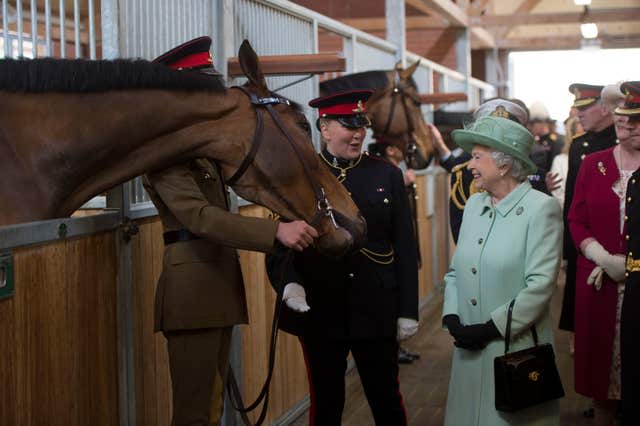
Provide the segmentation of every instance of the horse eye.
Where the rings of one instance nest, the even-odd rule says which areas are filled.
[[[308,134],[311,134],[311,128],[308,122],[306,121],[301,121],[299,122],[298,123],[299,127],[303,130]]]

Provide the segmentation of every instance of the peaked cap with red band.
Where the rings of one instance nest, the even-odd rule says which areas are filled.
[[[600,85],[591,85],[579,83],[574,83],[569,86],[569,92],[575,95],[573,106],[577,108],[583,108],[589,106],[597,101],[600,97],[601,92],[604,86]]]
[[[172,49],[156,58],[152,62],[162,64],[177,70],[196,70],[209,73],[217,73],[213,66],[213,59],[210,50],[212,42],[211,38],[207,36],[202,36],[184,43]]]
[[[345,126],[353,128],[359,128],[369,126],[370,122],[366,115],[366,102],[373,93],[373,90],[352,90],[341,92],[314,99],[309,102],[309,107],[318,108],[319,118],[326,118],[335,119]]]
[[[632,116],[640,116],[640,81],[630,81],[628,82],[624,82],[620,87],[622,91],[625,95],[625,101],[623,105],[615,109],[615,114],[619,115]]]

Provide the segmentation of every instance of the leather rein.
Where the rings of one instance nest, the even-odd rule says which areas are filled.
[[[253,136],[251,148],[236,171],[225,183],[230,186],[234,185],[243,175],[253,162],[258,151],[263,138],[264,122],[263,112],[265,108],[275,123],[288,141],[301,163],[314,192],[316,200],[316,213],[309,224],[315,228],[323,218],[328,217],[336,229],[340,228],[334,218],[333,209],[326,196],[324,188],[320,186],[314,177],[308,164],[273,106],[279,104],[291,105],[290,101],[272,94],[268,97],[259,97],[254,93],[250,92],[246,87],[233,86],[247,95],[256,112],[256,129]],[[234,409],[238,412],[244,424],[250,426],[262,424],[266,417],[269,399],[269,391],[275,363],[276,348],[279,318],[283,302],[282,294],[284,286],[284,272],[286,268],[293,260],[293,250],[287,249],[279,283],[275,283],[276,298],[270,336],[268,368],[267,376],[260,392],[253,403],[245,407],[241,392],[233,370],[229,367],[227,386],[231,403]],[[257,408],[262,401],[262,407],[259,416],[255,423],[251,422],[247,414]]]

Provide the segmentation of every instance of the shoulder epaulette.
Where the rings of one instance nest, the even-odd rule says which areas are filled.
[[[586,132],[585,131],[578,133],[573,136],[572,140],[574,140],[586,134]]]
[[[470,160],[463,163],[458,164],[452,168],[451,172],[454,173],[455,173],[466,167],[467,167],[470,162]]]

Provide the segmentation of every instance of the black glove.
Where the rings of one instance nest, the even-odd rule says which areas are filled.
[[[461,331],[463,327],[461,323],[458,315],[453,314],[449,314],[444,316],[442,320],[443,324],[448,330],[451,335],[455,339],[457,339],[457,334]]]
[[[469,350],[479,350],[484,348],[492,340],[502,336],[492,320],[490,320],[482,324],[474,324],[462,327],[454,336],[456,340],[455,345],[458,347]]]

